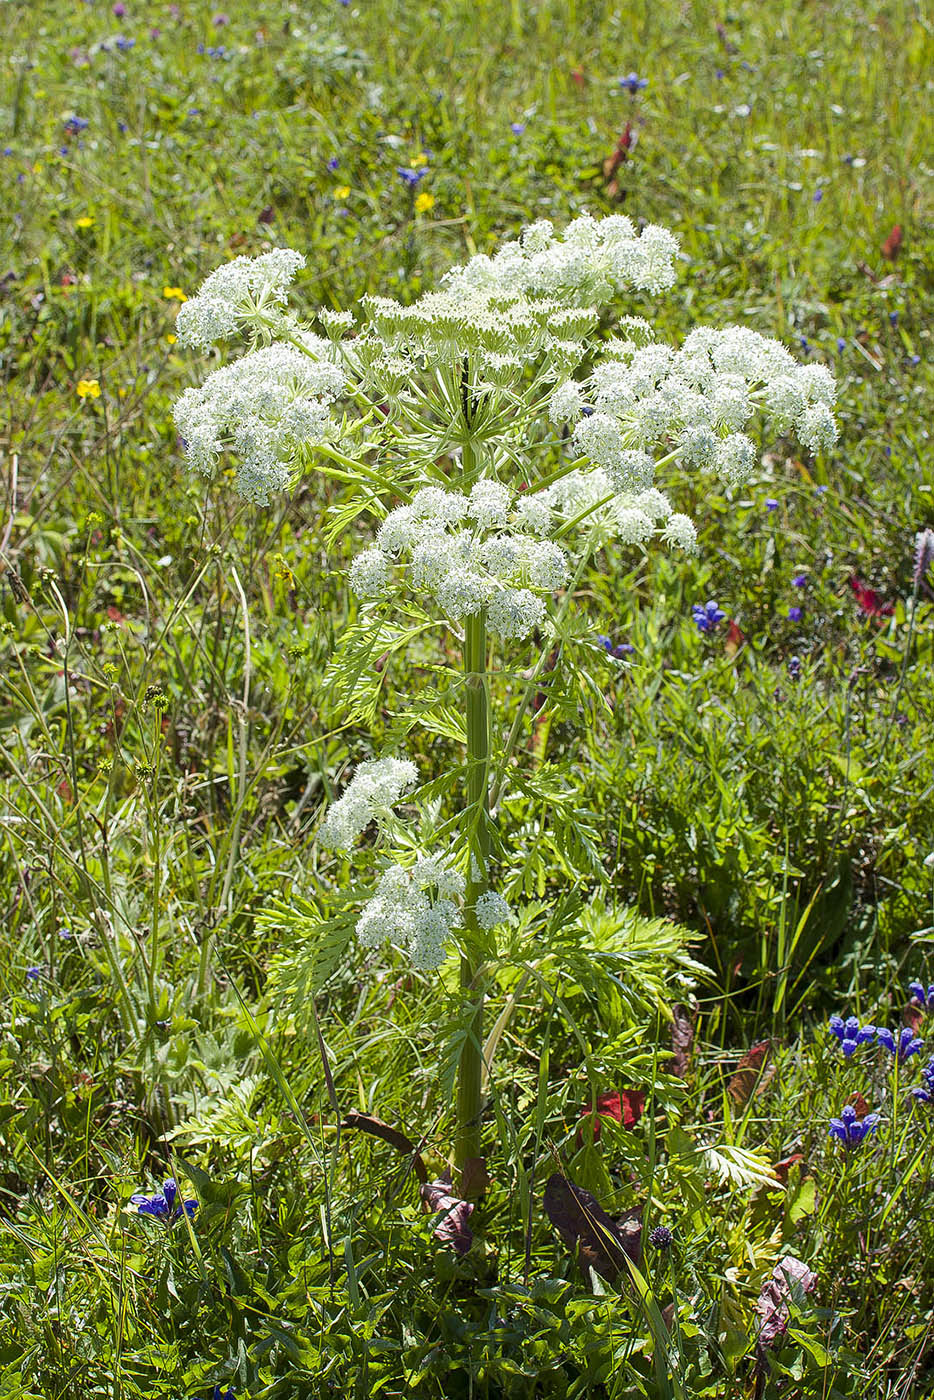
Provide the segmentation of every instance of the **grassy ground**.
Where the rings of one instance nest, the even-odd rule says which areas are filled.
[[[928,427],[932,410],[930,105],[934,18],[922,4],[631,5],[351,4],[211,8],[63,3],[4,7],[0,347],[4,392],[0,603],[4,614],[0,1157],[0,1397],[207,1396],[218,1381],[244,1396],[559,1396],[922,1395],[934,1393],[928,1106],[905,1097],[921,1056],[897,1068],[877,1049],[844,1062],[822,1028],[831,1010],[897,1023],[910,977],[933,978],[931,671],[934,629],[930,578],[913,580],[915,532],[934,522]],[[581,628],[636,648],[625,666],[601,660],[600,683],[614,708],[585,729],[559,710],[533,743],[579,780],[599,867],[582,877],[544,844],[523,875],[527,898],[550,906],[574,885],[592,910],[574,941],[554,922],[547,977],[524,984],[504,964],[495,1009],[511,1007],[490,1086],[489,1187],[474,1249],[461,1261],[433,1238],[404,1154],[335,1122],[352,1109],[403,1127],[437,1176],[450,1148],[451,985],[380,954],[329,963],[310,933],[346,873],[312,846],[318,811],[348,762],[380,749],[393,703],[415,674],[398,662],[372,726],[344,727],[326,662],[355,614],[343,580],[350,542],[326,548],[322,524],[340,490],[313,477],[263,511],[191,476],[175,438],[170,404],[204,367],[173,343],[178,301],[225,257],[287,244],[308,254],[299,304],[346,306],[368,290],[410,299],[472,251],[489,249],[531,219],[619,209],[677,232],[685,255],[674,293],[632,305],[674,339],[698,322],[742,322],[833,368],[840,385],[841,443],[817,463],[767,440],[759,475],[731,502],[686,476],[672,490],[700,527],[695,561],[610,552],[579,590]],[[672,1253],[645,1248],[643,1300],[582,1275],[541,1208],[545,1178],[559,1166],[615,1216],[635,1208],[676,1232]],[[818,1274],[766,1376],[751,1351],[756,1297],[778,1259],[791,1252]],[[141,1219],[123,1205],[174,1171],[202,1202],[192,1230]],[[827,1121],[855,1093],[884,1115],[872,1147],[846,1155],[827,1135]],[[647,1091],[638,1122],[605,1121],[595,1144],[577,1120],[598,1093]],[[736,625],[730,636],[698,637],[689,607],[714,596]],[[691,1065],[669,1066],[673,1004],[693,1011]],[[629,123],[629,142],[611,188],[603,166]],[[422,209],[396,168],[423,163]],[[633,70],[649,80],[634,96],[618,80]],[[518,803],[509,816],[520,835],[532,818]],[[431,763],[456,752],[423,738]]]

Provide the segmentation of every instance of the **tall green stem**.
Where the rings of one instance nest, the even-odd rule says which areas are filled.
[[[467,747],[467,807],[466,811],[468,852],[464,949],[461,961],[460,981],[464,1010],[471,1008],[467,1033],[461,1051],[457,1072],[455,1165],[460,1174],[469,1160],[481,1156],[481,1107],[484,982],[487,935],[480,929],[475,910],[476,898],[488,888],[490,722],[488,677],[486,663],[487,644],[485,616],[482,612],[467,620],[464,651]]]

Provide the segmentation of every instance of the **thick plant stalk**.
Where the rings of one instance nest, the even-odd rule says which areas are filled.
[[[489,687],[486,663],[487,644],[485,618],[482,612],[467,619],[464,652],[466,695],[467,764],[467,824],[469,852],[466,897],[464,950],[461,961],[460,983],[464,1006],[474,1007],[457,1069],[455,1163],[459,1175],[470,1159],[481,1156],[481,1105],[484,986],[487,935],[480,929],[475,910],[476,900],[488,887],[487,863],[489,852],[489,774],[490,738]]]

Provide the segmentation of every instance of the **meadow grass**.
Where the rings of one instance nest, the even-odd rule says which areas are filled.
[[[0,330],[4,396],[0,600],[4,615],[0,1155],[0,1397],[208,1397],[216,1383],[247,1396],[918,1396],[933,1393],[929,1105],[910,1096],[919,1064],[866,1045],[847,1060],[824,1029],[831,1011],[896,1024],[911,976],[928,983],[934,915],[930,673],[934,636],[930,575],[913,579],[915,532],[934,523],[930,458],[932,205],[929,127],[934,18],[922,3],[671,4],[477,3],[241,6],[116,7],[62,2],[3,7]],[[400,957],[346,949],[338,895],[354,874],[312,840],[320,811],[352,765],[392,737],[393,712],[439,661],[426,642],[386,666],[368,723],[347,720],[329,660],[357,616],[347,589],[342,486],[313,474],[261,511],[188,472],[170,406],[202,368],[173,338],[176,307],[226,257],[287,245],[307,253],[298,304],[346,306],[368,290],[411,300],[450,266],[543,216],[562,224],[585,208],[668,225],[683,243],[676,291],[631,305],[674,339],[698,322],[741,322],[832,368],[840,385],[841,442],[820,461],[768,440],[756,478],[728,500],[684,475],[671,492],[700,527],[696,560],[608,549],[579,586],[574,628],[634,647],[624,660],[597,654],[589,711],[555,678],[547,721],[522,733],[529,762],[566,775],[545,801],[520,793],[503,803],[503,824],[528,843],[515,945],[527,971],[504,964],[491,996],[487,1190],[463,1259],[439,1242],[419,1200],[410,1153],[348,1125],[348,1114],[374,1115],[406,1134],[436,1178],[451,1154],[457,977],[415,974]],[[624,1285],[582,1270],[542,1208],[546,1179],[560,1170],[615,1216],[641,1211],[642,1265]],[[755,1303],[774,1266],[790,1253],[817,1273],[815,1290],[790,1298],[784,1345],[755,1354]],[[172,1174],[201,1205],[168,1228],[126,1204]],[[859,1151],[831,1139],[827,1122],[857,1096],[883,1118]],[[602,1117],[598,1141],[581,1116],[609,1091],[627,1092],[631,1113]],[[702,638],[689,611],[716,598],[734,627]],[[460,761],[454,737],[413,739],[430,766]],[[433,206],[419,209],[396,169],[418,162]],[[611,195],[604,169],[628,121],[631,140]],[[545,818],[571,803],[576,847]],[[548,932],[530,954],[522,935],[539,917]],[[673,1229],[671,1250],[646,1243],[659,1223]],[[618,83],[631,70],[650,80],[636,97]]]

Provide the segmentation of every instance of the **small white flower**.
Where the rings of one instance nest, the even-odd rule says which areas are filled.
[[[254,258],[240,256],[219,268],[206,279],[198,293],[180,306],[175,323],[180,344],[208,348],[217,340],[226,338],[245,327],[260,329],[264,323],[273,326],[280,322],[288,288],[296,273],[305,263],[304,255],[289,249],[277,249]]]
[[[697,545],[697,536],[695,526],[688,516],[678,513],[674,513],[668,518],[662,537],[665,542],[690,553],[695,552]]]
[[[583,404],[583,399],[580,387],[574,380],[566,380],[555,389],[551,397],[549,407],[549,415],[553,423],[559,426],[568,422],[576,423],[580,417]]]
[[[417,780],[417,771],[412,761],[390,758],[361,762],[341,797],[330,809],[318,832],[318,839],[322,846],[341,849],[349,847],[374,818],[389,810]]]
[[[489,528],[496,528],[505,524],[506,518],[512,499],[512,494],[508,488],[498,482],[486,479],[482,479],[475,484],[470,493],[468,503],[468,513],[479,525]]]
[[[373,547],[358,554],[351,563],[349,578],[351,588],[358,597],[369,598],[377,596],[383,593],[390,576],[389,561],[380,549]]]
[[[497,892],[489,890],[480,894],[476,899],[475,910],[477,921],[481,929],[488,931],[501,924],[515,923],[515,919],[506,900]]]

